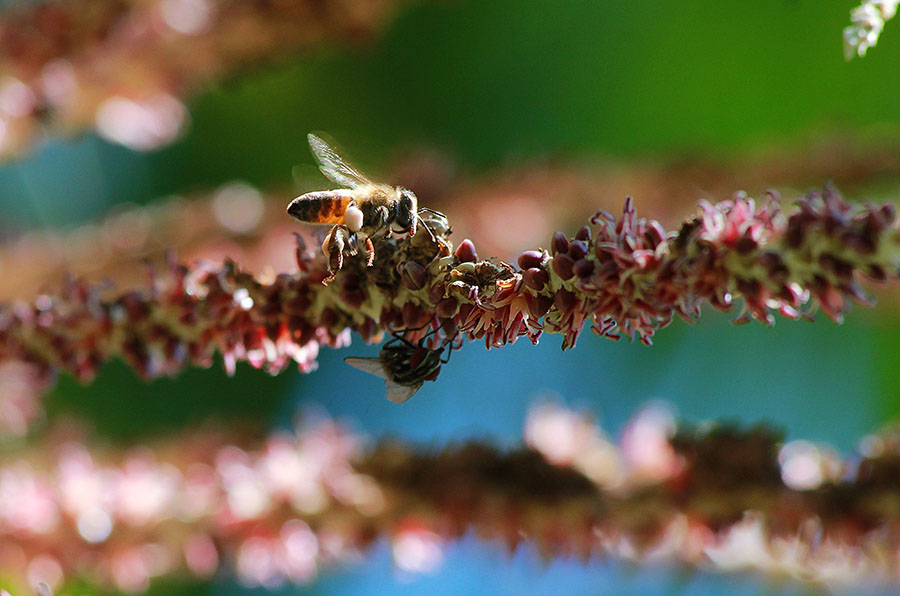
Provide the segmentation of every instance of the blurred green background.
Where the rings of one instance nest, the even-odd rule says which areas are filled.
[[[309,130],[327,130],[366,165],[378,166],[394,148],[424,143],[444,149],[472,169],[484,171],[512,161],[542,156],[674,159],[685,154],[738,157],[747,150],[777,144],[782,147],[822,132],[847,129],[863,137],[897,132],[900,85],[895,73],[900,50],[888,23],[884,41],[863,60],[843,61],[840,30],[849,23],[850,1],[764,0],[752,3],[635,1],[630,3],[577,0],[552,4],[506,0],[409,3],[376,39],[351,48],[335,45],[298,58],[247,70],[198,97],[191,103],[192,129],[182,142],[152,155],[139,155],[92,138],[45,145],[32,160],[5,167],[0,178],[5,213],[28,224],[57,224],[97,215],[114,202],[147,200],[191,187],[206,187],[236,178],[263,185],[289,185],[291,166],[310,160],[305,135]]]
[[[146,203],[170,193],[212,188],[235,178],[263,186],[290,187],[292,165],[311,162],[304,135],[311,130],[326,130],[376,173],[396,151],[427,145],[453,155],[465,173],[485,175],[500,167],[549,156],[561,160],[673,160],[696,155],[735,160],[767,146],[790,147],[821,134],[842,131],[861,139],[900,135],[900,23],[888,23],[881,42],[865,59],[842,60],[841,29],[848,24],[853,1],[760,0],[756,2],[568,1],[465,0],[409,3],[376,39],[353,47],[334,45],[300,57],[246,71],[199,96],[190,104],[192,127],[178,144],[152,154],[137,154],[92,136],[46,142],[31,157],[0,168],[1,232],[8,236],[36,226],[70,226],[99,217],[120,202]],[[74,413],[89,417],[103,437],[126,442],[182,430],[214,413],[264,428],[287,422],[298,404],[314,401],[373,435],[393,434],[430,444],[475,436],[506,443],[518,440],[528,404],[549,392],[596,414],[612,434],[648,400],[665,399],[687,419],[769,420],[785,428],[790,437],[829,442],[844,451],[900,411],[900,339],[897,308],[884,304],[871,311],[854,310],[841,328],[821,317],[815,324],[779,320],[774,328],[729,326],[727,316],[708,312],[694,329],[679,322],[659,333],[655,347],[601,341],[586,333],[572,353],[560,354],[558,337],[545,336],[537,349],[524,342],[491,353],[474,344],[457,353],[441,377],[401,408],[384,401],[380,382],[344,368],[342,356],[374,354],[378,348],[356,345],[340,353],[324,352],[319,371],[307,377],[291,372],[274,379],[243,366],[231,380],[218,367],[144,385],[123,365],[113,362],[90,388],[64,377],[49,399],[51,417]],[[570,561],[544,568],[526,556],[511,560],[469,539],[457,547],[440,575],[408,584],[393,582],[386,549],[379,550],[360,569],[330,575],[314,587],[285,589],[284,593],[355,593],[378,582],[386,593],[544,593],[597,594],[664,593],[679,585],[683,593],[800,593],[799,585],[770,586],[755,578],[632,574],[616,563],[586,567]],[[216,594],[252,593],[222,581],[214,587]]]

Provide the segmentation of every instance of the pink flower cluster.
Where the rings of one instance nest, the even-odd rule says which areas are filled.
[[[897,279],[898,234],[893,205],[854,207],[845,202],[832,187],[800,198],[797,208],[785,213],[774,193],[761,206],[743,194],[717,204],[701,203],[701,214],[685,222],[676,233],[667,233],[658,222],[637,217],[630,197],[620,218],[601,210],[573,238],[556,232],[548,249],[528,250],[518,257],[519,269],[490,261],[476,262],[474,247],[465,242],[455,252],[458,264],[437,271],[432,281],[423,281],[440,325],[464,331],[470,339],[484,339],[487,347],[499,346],[525,335],[535,342],[542,331],[564,334],[563,349],[572,347],[587,322],[596,335],[618,340],[623,335],[649,344],[656,330],[669,324],[675,314],[694,322],[704,302],[722,310],[731,310],[738,299],[743,301],[737,322],[752,318],[767,324],[774,323],[773,311],[790,318],[809,317],[817,308],[838,322],[851,302],[870,303],[858,284],[862,277],[879,282]]]
[[[532,265],[526,272],[545,295],[552,295],[554,308],[544,319],[545,329],[565,333],[564,348],[573,345],[584,321],[590,320],[593,333],[615,339],[623,335],[649,344],[656,329],[666,326],[676,314],[692,322],[699,316],[703,302],[722,310],[730,310],[737,299],[744,299],[737,321],[749,316],[767,324],[773,323],[772,310],[790,318],[808,316],[818,308],[837,321],[852,301],[867,301],[858,284],[861,275],[877,281],[896,278],[897,233],[892,205],[855,208],[844,202],[832,188],[821,193],[811,193],[800,200],[796,210],[784,214],[777,197],[772,196],[761,206],[744,195],[713,205],[701,202],[702,213],[684,223],[676,234],[667,234],[657,222],[637,217],[629,199],[621,219],[600,211],[572,240],[558,233],[551,244],[552,255],[527,253],[520,257],[521,265]]]
[[[384,498],[374,481],[353,471],[349,459],[360,451],[357,439],[330,422],[324,421],[295,435],[273,435],[254,453],[222,442],[220,437],[199,435],[156,450],[141,446],[116,456],[117,462],[104,461],[77,442],[65,441],[37,457],[22,458],[0,467],[0,574],[24,573],[24,580],[33,586],[41,582],[59,588],[65,578],[77,577],[130,592],[144,592],[152,578],[184,571],[201,578],[212,576],[224,555],[233,560],[238,577],[246,584],[272,586],[285,581],[304,583],[314,580],[320,562],[351,559],[360,542],[363,525],[350,528],[324,523],[314,533],[303,519],[311,520],[324,511],[348,508],[367,516],[379,514]]]
[[[275,373],[293,361],[304,371],[313,370],[320,342],[337,347],[347,342],[347,330],[338,330],[332,335],[326,325],[312,326],[302,315],[308,307],[304,282],[294,276],[282,275],[266,285],[239,271],[229,262],[218,268],[202,265],[189,269],[170,260],[164,272],[150,271],[150,280],[145,290],[124,292],[112,300],[103,300],[101,289],[70,278],[61,296],[40,295],[32,304],[16,303],[0,311],[0,362],[20,361],[42,369],[47,376],[57,369],[64,369],[83,381],[90,380],[101,364],[113,355],[121,357],[143,376],[150,378],[177,373],[186,363],[209,367],[215,350],[222,353],[227,371],[233,372],[236,361],[246,361]]]
[[[0,367],[0,444],[3,438],[19,438],[25,436],[36,420],[40,418],[43,412],[40,403],[40,398],[47,387],[47,380],[46,375],[41,373],[40,369],[21,362],[10,361]]]
[[[355,39],[378,26],[394,3],[389,0],[337,0],[321,3],[308,0],[255,0],[237,3],[220,0],[119,0],[97,3],[90,0],[65,0],[29,4],[7,10],[0,25],[0,157],[12,157],[27,149],[39,136],[42,123],[66,134],[94,127],[101,136],[136,150],[149,150],[168,144],[180,134],[189,116],[180,99],[248,64],[309,47],[329,36]]]
[[[106,359],[120,356],[146,378],[177,374],[186,364],[209,366],[218,351],[230,373],[240,360],[276,374],[293,361],[305,372],[313,369],[320,344],[336,347],[348,344],[350,330],[358,331],[366,342],[380,341],[384,333],[402,331],[409,342],[434,350],[460,335],[494,348],[527,336],[535,344],[543,332],[563,334],[563,349],[572,347],[586,323],[596,335],[613,339],[636,337],[645,344],[677,315],[693,322],[705,302],[726,311],[741,303],[737,321],[753,318],[771,325],[774,311],[790,318],[809,317],[817,308],[838,322],[852,301],[869,303],[858,282],[863,278],[878,282],[896,280],[899,236],[892,205],[850,206],[831,188],[805,196],[787,213],[773,195],[761,206],[743,194],[715,205],[701,203],[701,213],[685,222],[676,232],[666,232],[657,222],[637,217],[630,198],[620,219],[602,211],[572,237],[555,233],[548,249],[527,250],[518,257],[518,268],[493,259],[479,260],[473,244],[467,239],[452,251],[446,227],[433,236],[424,230],[411,239],[379,239],[373,268],[362,259],[349,258],[333,283],[321,285],[327,274],[321,255],[309,252],[298,236],[297,259],[300,272],[261,279],[239,270],[234,264],[184,266],[170,259],[164,271],[151,271],[148,286],[108,298],[102,289],[71,278],[61,295],[42,295],[30,303],[20,302],[0,307],[0,364],[23,363],[39,371],[33,378],[41,387],[60,369],[88,382]]]
[[[73,577],[135,593],[145,591],[154,578],[177,575],[207,578],[224,567],[247,585],[272,587],[314,581],[322,565],[352,563],[377,539],[388,536],[398,571],[423,574],[441,566],[445,543],[471,533],[502,542],[511,550],[527,542],[545,556],[612,557],[641,562],[665,560],[726,571],[746,569],[835,586],[900,582],[896,561],[900,554],[900,520],[896,506],[896,472],[900,459],[900,434],[895,429],[863,439],[858,456],[843,460],[828,448],[801,441],[783,443],[777,434],[761,426],[745,430],[727,427],[679,428],[670,410],[658,404],[644,409],[627,425],[617,445],[586,416],[550,403],[533,408],[525,425],[525,448],[510,450],[477,443],[434,450],[392,442],[365,449],[363,440],[322,417],[290,434],[281,432],[250,448],[229,441],[222,435],[198,433],[155,446],[111,452],[67,438],[39,446],[0,466],[0,574],[25,586],[61,589]]]

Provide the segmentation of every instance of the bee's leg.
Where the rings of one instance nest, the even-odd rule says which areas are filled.
[[[333,281],[337,273],[342,269],[343,261],[343,250],[338,250],[336,261],[337,259],[336,267],[332,268],[329,263],[329,276],[322,280],[323,285],[328,285],[332,281]]]
[[[329,275],[322,281],[323,285],[328,285],[335,277],[338,271],[340,271],[343,265],[344,238],[345,232],[343,226],[335,225],[323,241],[322,248],[325,257]],[[336,267],[331,263],[336,259]]]
[[[330,273],[331,267],[330,268],[331,260],[331,246],[336,228],[334,226],[324,238],[321,245],[322,252],[325,258],[326,263]]]
[[[367,267],[372,267],[374,262],[375,255],[375,251],[374,246],[370,237],[366,237],[365,244],[367,255]]]
[[[355,232],[351,232],[348,238],[348,251],[351,256],[355,256],[358,252],[358,236]]]

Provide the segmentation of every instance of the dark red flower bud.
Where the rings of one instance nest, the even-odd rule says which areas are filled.
[[[459,324],[461,325],[465,324],[468,318],[471,314],[474,309],[474,304],[464,303],[459,306],[458,312],[458,316]]]
[[[561,232],[556,232],[553,236],[551,244],[551,247],[554,255],[559,254],[566,253],[568,250],[568,240],[566,236]]]
[[[518,258],[518,266],[523,270],[540,267],[545,257],[541,251],[533,250],[529,250],[521,253]]]
[[[349,306],[356,309],[360,308],[366,299],[366,293],[360,288],[351,289],[345,290],[340,293],[340,297],[343,302]]]
[[[868,267],[866,274],[871,278],[877,281],[884,281],[887,279],[887,275],[883,267],[873,264]]]
[[[441,322],[441,328],[444,333],[447,337],[453,337],[457,334],[458,330],[458,320],[454,317],[449,318]]]
[[[540,295],[533,296],[527,295],[527,301],[531,315],[535,317],[541,317],[549,311],[554,302],[552,297]]]
[[[298,293],[289,299],[286,300],[282,303],[284,312],[288,314],[302,314],[310,307],[311,303],[307,295]]]
[[[554,256],[552,263],[553,269],[560,278],[564,280],[572,279],[573,274],[574,260],[566,254],[561,253]]]
[[[420,264],[414,261],[408,261],[404,263],[401,275],[402,282],[409,290],[418,290],[424,287],[426,283],[426,269]]]
[[[456,258],[461,262],[477,262],[478,259],[476,250],[474,244],[468,239],[464,239],[457,248],[455,252]]]
[[[738,279],[736,284],[739,292],[744,295],[744,297],[750,300],[756,299],[762,290],[762,286],[758,280]]]
[[[405,328],[415,328],[420,326],[424,313],[422,307],[411,302],[407,302],[402,309],[403,324]]]
[[[549,275],[545,270],[534,267],[526,270],[523,274],[523,278],[526,285],[531,288],[539,291],[543,289],[550,279]]]
[[[828,253],[822,253],[819,257],[819,263],[824,269],[832,271],[840,281],[848,281],[852,279],[854,270],[853,264]]]
[[[196,310],[186,310],[180,314],[178,319],[181,324],[190,326],[196,324],[198,317]]]
[[[573,269],[575,275],[582,279],[590,277],[594,270],[594,263],[588,259],[582,258],[575,263]]]
[[[365,342],[372,342],[378,332],[378,327],[375,321],[371,317],[366,317],[365,321],[357,327],[357,330]]]
[[[359,289],[361,280],[359,275],[353,272],[344,271],[339,280],[340,287],[344,290],[349,291]]]
[[[756,241],[749,237],[743,236],[736,241],[735,245],[735,249],[738,254],[745,255],[756,249],[758,245]]]
[[[798,248],[804,242],[807,230],[815,218],[815,215],[806,211],[802,211],[793,215],[789,218],[785,232],[785,237],[786,243],[789,248]]]
[[[380,319],[384,326],[396,326],[402,324],[402,313],[396,308],[383,308]]]
[[[122,343],[122,348],[123,356],[136,370],[142,376],[146,376],[149,372],[149,363],[150,359],[146,345],[141,342],[138,338],[133,337],[126,340]]]
[[[885,227],[890,227],[895,222],[896,216],[896,209],[893,203],[884,203],[880,208],[881,217],[884,223]]]
[[[777,253],[773,251],[764,251],[766,252],[761,252],[757,258],[757,262],[765,269],[769,275],[779,280],[787,276],[789,271],[781,256]]]
[[[337,320],[337,313],[333,309],[329,308],[324,308],[321,314],[319,325],[326,328],[330,328],[336,324]]]
[[[575,294],[565,289],[561,289],[554,295],[554,303],[559,311],[563,313],[570,311],[574,304],[575,298]]]
[[[439,284],[435,284],[429,291],[429,302],[432,304],[437,304],[444,296],[445,287]]]
[[[576,261],[584,257],[587,253],[588,249],[587,245],[584,241],[576,240],[569,243],[568,254],[574,261]]]
[[[126,311],[129,318],[132,322],[137,322],[144,319],[149,313],[149,309],[147,305],[136,292],[128,292],[119,298],[119,303]]]
[[[458,307],[458,303],[452,298],[443,298],[435,307],[435,312],[439,317],[446,318],[452,317],[456,314]]]
[[[646,247],[652,249],[656,248],[665,240],[666,236],[665,230],[660,223],[654,220],[648,221],[648,227],[646,232],[644,235],[644,242]]]
[[[295,342],[301,345],[305,343],[311,336],[313,328],[310,325],[302,316],[292,315],[288,317],[287,322],[288,331]]]
[[[242,342],[246,350],[256,350],[261,348],[263,344],[263,337],[254,329],[244,333]]]
[[[576,240],[583,241],[589,243],[591,239],[591,231],[589,226],[586,225],[581,227],[578,231],[575,236]]]

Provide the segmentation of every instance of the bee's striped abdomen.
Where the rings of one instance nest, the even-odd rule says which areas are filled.
[[[345,224],[345,213],[353,198],[350,194],[343,194],[338,191],[317,191],[305,194],[293,200],[288,207],[287,213],[299,220],[310,223],[325,224]]]

